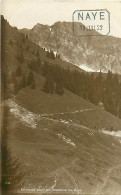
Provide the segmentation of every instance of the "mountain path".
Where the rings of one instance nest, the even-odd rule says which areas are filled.
[[[63,167],[61,167],[53,172],[51,173],[57,176],[56,178],[57,178],[55,183],[52,187],[54,188],[56,185],[57,181],[59,178],[59,172],[62,172],[63,171],[68,175],[75,187],[75,189],[78,195],[79,195],[79,191],[78,186],[75,180],[75,179],[69,172],[66,168],[62,166]]]
[[[39,120],[43,119],[48,120],[59,123],[62,123],[69,126],[72,125],[70,126],[74,125],[72,126],[82,128],[89,130],[94,131],[94,130],[86,126],[81,124],[75,123],[73,121],[69,120],[58,119],[50,118],[51,116],[55,117],[53,116],[59,115],[70,114],[74,114],[84,112],[93,111],[99,109],[97,108],[87,108],[89,109],[75,110],[77,111],[65,112],[56,113],[46,114],[48,113],[42,114],[34,114],[38,116]],[[20,101],[16,100],[16,98],[17,97],[13,96],[13,99],[16,103],[24,108],[24,106]],[[28,111],[30,112],[29,109]]]
[[[95,193],[96,194],[102,193],[101,192],[103,188],[106,184],[108,181],[110,177],[110,175],[114,169],[120,168],[121,166],[121,165],[119,165],[114,167],[113,167],[108,170],[108,173],[105,179],[104,178],[104,183],[100,186],[98,187]]]
[[[48,114],[44,113],[46,114],[41,114],[41,116],[50,116],[59,115],[70,114],[74,114],[84,112],[97,110],[99,108],[89,108],[87,109],[83,109],[69,112],[65,112],[55,113]]]

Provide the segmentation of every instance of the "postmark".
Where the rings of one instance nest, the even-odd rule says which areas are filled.
[[[99,9],[101,10],[75,10],[72,15],[73,31],[74,35],[79,36],[77,37],[84,36],[104,36],[109,35],[110,31],[110,14],[108,10],[104,9]]]

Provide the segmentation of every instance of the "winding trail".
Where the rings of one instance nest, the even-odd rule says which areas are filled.
[[[44,113],[46,114],[41,114],[41,116],[49,116],[60,115],[71,114],[75,114],[83,112],[93,111],[99,109],[97,108],[88,108],[88,109],[74,110],[76,111],[66,112],[52,113],[48,114]]]
[[[58,176],[59,175],[55,174],[54,173],[55,179],[53,186],[51,186],[51,189],[54,189],[56,186],[58,178]]]
[[[21,107],[22,109],[24,108],[24,110],[29,111],[27,112],[33,114],[33,117],[35,121],[37,118],[37,121],[40,120],[44,119],[47,120],[58,123],[62,123],[69,126],[77,127],[82,128],[88,130],[92,130],[90,131],[94,132],[94,130],[86,126],[76,123],[72,122],[74,121],[66,120],[59,119],[49,118],[52,116],[62,115],[69,114],[74,114],[83,112],[87,112],[96,110],[99,108],[92,108],[79,110],[75,111],[67,112],[54,113],[46,114],[48,113],[42,114],[35,114],[32,112],[31,112],[25,108],[24,107],[24,105],[17,100],[16,101],[16,97],[14,95],[13,98],[8,100],[8,101],[10,100],[15,101],[15,104],[18,104],[19,107],[17,108]],[[35,127],[36,129],[36,124]],[[9,104],[8,105],[9,107]]]
[[[53,187],[53,189],[56,185],[58,178],[59,180],[59,173],[59,172],[63,172],[63,171],[68,175],[75,187],[74,189],[76,190],[75,193],[77,193],[79,195],[79,191],[78,186],[75,180],[75,179],[69,172],[66,168],[62,166],[63,167],[61,167],[53,172],[52,174],[56,175],[57,177],[58,175],[58,177],[55,178],[57,178],[55,183],[54,184],[51,188]]]
[[[101,192],[103,188],[106,184],[107,183],[109,178],[110,178],[110,175],[113,170],[121,167],[121,165],[120,165],[113,167],[108,170],[108,173],[105,179],[103,184],[97,188],[96,192],[94,193],[97,194],[101,193]]]

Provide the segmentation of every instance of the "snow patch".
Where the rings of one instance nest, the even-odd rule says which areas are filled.
[[[84,70],[87,72],[100,72],[100,70],[93,69],[89,67],[85,64],[77,65],[76,63],[75,65]],[[107,70],[101,69],[101,72],[106,73],[109,71]]]
[[[78,65],[80,68],[88,72],[95,72],[95,70],[91,68],[90,68],[84,64],[80,65]]]
[[[76,64],[79,62],[75,63],[73,62],[66,57],[67,56],[61,55],[63,60],[69,63],[71,63],[76,66],[77,66],[83,70],[85,70],[87,72],[100,72],[100,70],[96,70],[90,67],[89,68],[87,64]],[[107,70],[101,69],[101,72],[106,73],[109,71]],[[86,53],[85,56],[86,58]]]
[[[108,135],[114,136],[117,137],[121,137],[121,130],[114,132],[116,131],[112,131],[102,130],[102,132]]]
[[[10,109],[11,114],[13,115],[18,119],[25,125],[34,129],[35,129],[37,125],[37,121],[39,120],[39,116],[38,115],[31,112],[19,105],[13,100],[11,99],[7,99],[9,100],[5,101],[5,105],[7,105]]]
[[[53,52],[56,58],[57,52],[58,51],[53,51]]]
[[[61,122],[65,124],[68,124],[70,122],[65,120],[60,119]]]
[[[43,49],[46,51],[50,52],[50,49],[49,49],[45,47]],[[46,41],[46,43],[47,43],[47,42]]]
[[[62,133],[57,135],[59,136],[59,137],[63,139],[63,141],[73,146],[74,147],[76,147],[75,143],[70,140],[72,139],[66,138]]]

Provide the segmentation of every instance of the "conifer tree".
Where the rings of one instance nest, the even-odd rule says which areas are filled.
[[[25,38],[28,39],[28,34],[26,34]]]
[[[19,91],[18,86],[17,80],[15,78],[14,83],[14,94],[16,95],[18,92]]]
[[[33,89],[35,89],[36,88],[35,84],[35,80],[33,75],[33,81],[31,87]]]
[[[55,59],[55,55],[54,55],[53,51],[50,51],[50,58],[54,60]]]
[[[27,86],[32,87],[30,88],[35,89],[36,85],[35,87],[35,81],[34,77],[33,72],[30,71],[28,75],[27,84]]]
[[[9,44],[12,46],[13,46],[13,42],[10,38]]]
[[[59,95],[63,95],[64,93],[63,85],[61,81],[59,82],[57,82],[56,87],[56,93]]]
[[[20,63],[23,63],[24,61],[24,56],[22,51],[21,53],[19,53],[17,54],[17,58]]]
[[[37,57],[39,57],[39,51],[37,49],[36,56]]]
[[[46,93],[52,93],[50,94],[54,93],[54,84],[52,78],[51,79],[50,75],[46,77],[46,80],[44,85],[43,88]]]
[[[16,70],[16,76],[21,76],[22,74],[22,70],[20,66],[18,66]]]
[[[27,85],[26,81],[27,83],[26,79],[26,75],[24,74],[23,73],[22,80],[22,85],[21,83],[22,88],[26,88],[26,83]]]
[[[103,94],[103,80],[101,70],[96,79],[96,86],[97,94],[97,98],[98,102],[102,102]]]

